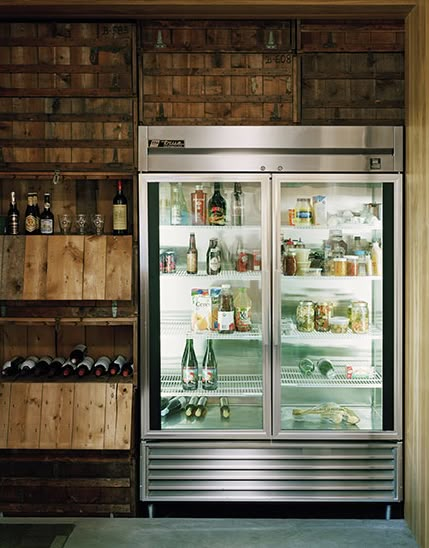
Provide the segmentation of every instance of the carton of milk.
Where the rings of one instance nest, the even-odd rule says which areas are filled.
[[[313,225],[327,225],[327,196],[317,195],[312,197],[313,207]]]

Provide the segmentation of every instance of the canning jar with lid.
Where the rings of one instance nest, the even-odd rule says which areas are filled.
[[[369,310],[368,303],[364,301],[353,301],[351,304],[351,309],[350,313],[351,317],[351,328],[354,333],[363,334],[368,333],[369,327]]]
[[[310,332],[314,330],[314,303],[311,301],[300,301],[297,307],[296,312],[296,318],[297,330],[301,332]]]
[[[334,267],[334,275],[337,276],[346,276],[347,274],[347,259],[344,257],[336,257],[333,259]]]
[[[330,328],[330,320],[332,309],[332,304],[328,302],[317,302],[315,306],[315,310],[314,321],[315,330],[319,332],[328,332]]]

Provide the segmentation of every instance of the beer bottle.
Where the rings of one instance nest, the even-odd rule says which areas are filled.
[[[25,213],[25,234],[32,235],[37,233],[37,222],[35,206],[33,201],[34,199],[34,193],[27,193],[27,205]]]
[[[214,191],[213,196],[209,199],[208,206],[208,217],[209,225],[225,225],[226,209],[226,202],[221,194],[220,189],[220,183],[215,181],[214,186]]]
[[[228,398],[225,396],[219,398],[220,413],[222,418],[226,419],[230,417],[230,410]]]
[[[200,418],[206,415],[207,411],[207,406],[208,398],[205,396],[201,396],[198,401],[197,407],[195,411],[195,417]]]
[[[6,232],[10,235],[19,235],[19,213],[16,202],[16,195],[14,191],[11,192],[10,206],[8,211],[7,220],[7,228]]]
[[[187,335],[185,348],[182,357],[181,367],[182,369],[182,388],[185,390],[196,390],[198,387],[198,364],[193,345],[193,340],[190,334]]]
[[[211,238],[209,243],[209,247],[208,247],[206,260],[207,266],[207,275],[216,275],[221,272],[221,268],[222,256],[220,248],[218,244],[218,238]]]
[[[187,274],[197,274],[198,270],[198,252],[196,246],[195,233],[191,233],[190,235],[188,251],[187,252]]]
[[[217,363],[213,348],[213,341],[210,337],[207,341],[207,344],[202,364],[202,368],[201,375],[202,385],[203,389],[208,390],[216,390],[218,385],[218,380]]]

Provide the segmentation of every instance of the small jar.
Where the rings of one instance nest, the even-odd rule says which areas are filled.
[[[299,361],[299,362],[298,366],[301,373],[305,376],[309,376],[314,372],[315,368],[314,362],[309,358],[304,358]]]
[[[358,257],[355,255],[348,255],[347,257],[346,255],[347,265],[347,276],[357,276],[358,274]]]
[[[297,272],[297,264],[296,253],[289,250],[283,257],[283,274],[287,276],[295,276]]]
[[[314,322],[315,330],[319,332],[328,332],[330,328],[330,320],[332,309],[332,304],[327,302],[317,302],[315,306],[315,311]]]
[[[368,303],[364,301],[353,301],[351,304],[351,328],[354,333],[363,334],[368,333],[369,327],[369,310]]]
[[[334,275],[337,276],[346,276],[347,274],[347,259],[344,257],[337,257],[333,259],[334,265]]]
[[[301,332],[310,332],[314,330],[314,303],[311,301],[300,301],[297,307],[296,312],[296,318],[297,330]]]

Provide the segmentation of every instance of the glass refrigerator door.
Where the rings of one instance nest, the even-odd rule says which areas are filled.
[[[274,353],[278,366],[274,382],[276,418],[275,432],[301,437],[313,431],[315,436],[341,431],[343,437],[365,437],[370,431],[380,437],[392,435],[400,428],[400,415],[401,305],[401,177],[396,175],[301,175],[275,176],[274,192],[279,208],[272,239],[278,242],[274,260],[275,264],[273,307],[274,321]]]
[[[147,234],[142,233],[142,240],[147,239],[147,281],[146,298],[148,334],[146,339],[147,399],[150,403],[149,420],[145,431],[168,436],[201,436],[201,430],[206,431],[208,437],[240,436],[240,431],[253,436],[267,437],[270,427],[271,414],[264,411],[268,404],[270,336],[270,227],[267,221],[270,202],[269,176],[194,174],[143,176],[142,196],[147,217]]]

